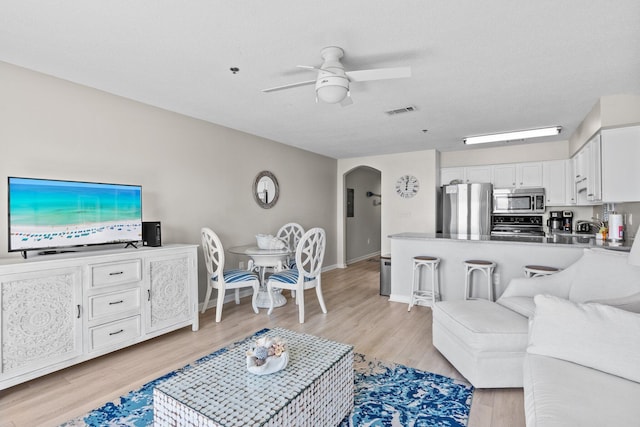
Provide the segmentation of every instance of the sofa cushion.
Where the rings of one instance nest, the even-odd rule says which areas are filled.
[[[578,302],[585,302],[590,300],[623,297],[640,292],[640,267],[628,264],[628,253],[595,248],[585,250],[583,256],[574,266],[579,267],[572,279],[572,284],[568,299]]]
[[[528,318],[533,316],[535,309],[535,303],[533,297],[519,296],[514,296],[512,297],[508,297],[500,298],[497,303],[505,307],[514,311],[519,314]]]
[[[530,325],[527,353],[548,356],[572,362],[635,381],[640,383],[640,365],[637,358],[640,350],[640,315],[601,304],[581,304],[546,295],[535,296],[536,309]]]
[[[640,406],[637,401],[640,394],[640,383],[635,382],[566,361],[540,355],[526,354],[524,361],[524,396],[526,423],[527,427],[606,426],[637,426],[640,419]]]
[[[434,315],[443,326],[466,345],[474,352],[523,352],[527,344],[528,322],[526,318],[507,308],[487,300],[479,299],[477,300],[456,300],[444,301],[436,303],[434,309]]]

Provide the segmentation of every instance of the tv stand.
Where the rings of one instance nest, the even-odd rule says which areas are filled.
[[[125,246],[124,248],[126,249],[127,248],[130,246],[134,247],[135,249],[139,249],[138,248],[135,243],[136,242],[128,242]]]
[[[0,258],[0,292],[2,299],[0,310],[0,351],[2,358],[0,369],[0,390],[75,364],[88,360],[187,326],[196,332],[199,326],[197,244],[170,244],[155,248],[141,247],[134,251],[122,248],[96,251],[81,251],[49,257],[32,256],[27,260],[16,258]]]

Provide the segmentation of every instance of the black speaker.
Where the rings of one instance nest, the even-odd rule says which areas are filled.
[[[142,234],[143,246],[157,247],[161,245],[161,223],[158,221],[153,221],[149,222],[142,222]]]

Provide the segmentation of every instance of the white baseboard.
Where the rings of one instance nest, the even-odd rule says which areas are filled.
[[[372,253],[365,255],[352,259],[347,260],[346,263],[347,265],[351,264],[368,259],[374,257],[381,255],[381,251],[377,251]]]

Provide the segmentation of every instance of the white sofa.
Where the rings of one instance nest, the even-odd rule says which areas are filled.
[[[523,366],[528,340],[528,321],[535,311],[534,295],[546,294],[575,302],[598,302],[640,312],[640,267],[628,264],[628,253],[601,249],[585,249],[583,256],[575,263],[564,270],[553,275],[533,278],[517,278],[512,280],[503,294],[495,303],[485,300],[454,300],[437,302],[433,308],[433,344],[455,367],[460,373],[477,388],[523,387]]]
[[[535,313],[531,320],[527,350],[524,360],[524,396],[526,423],[527,427],[553,427],[568,426],[595,427],[640,426],[640,315],[601,304],[582,304],[554,297],[540,295],[535,297]]]

